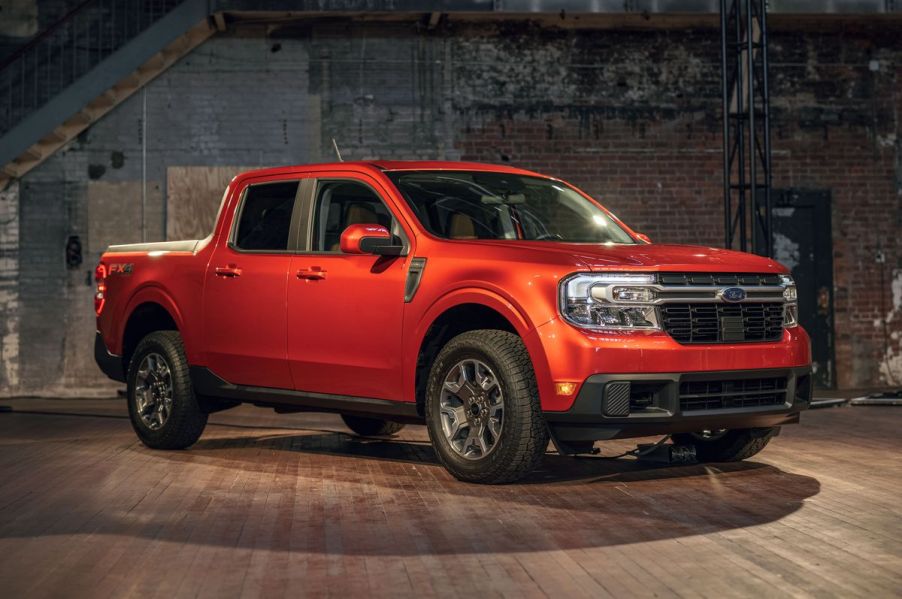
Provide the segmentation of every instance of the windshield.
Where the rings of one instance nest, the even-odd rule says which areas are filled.
[[[449,239],[536,240],[590,243],[611,243],[628,244],[637,243],[603,209],[574,190],[558,182],[538,177],[479,171],[397,171],[386,173],[399,190],[422,224],[429,232],[439,237]]]

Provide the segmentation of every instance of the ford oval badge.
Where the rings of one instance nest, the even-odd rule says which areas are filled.
[[[724,301],[731,302],[738,302],[742,301],[746,299],[747,295],[746,291],[742,288],[736,287],[729,287],[731,288],[726,288],[721,292],[721,296]]]

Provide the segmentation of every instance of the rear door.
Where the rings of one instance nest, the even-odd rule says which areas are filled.
[[[292,385],[287,359],[286,315],[287,283],[292,251],[296,248],[300,213],[297,206],[299,191],[303,186],[298,178],[254,181],[242,191],[227,242],[218,244],[209,264],[205,276],[203,317],[208,367],[221,378],[233,384],[290,389]]]
[[[382,224],[407,243],[409,236],[384,200],[378,181],[358,173],[332,173],[319,177],[310,199],[307,249],[292,259],[288,284],[288,354],[295,388],[301,391],[380,399],[401,399],[401,349],[405,278],[409,256],[344,255],[338,247],[341,232],[350,224]]]

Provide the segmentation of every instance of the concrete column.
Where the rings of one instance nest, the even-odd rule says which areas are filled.
[[[0,192],[0,395],[11,394],[15,391],[19,383],[18,371],[19,361],[19,296],[18,292],[19,264],[19,183],[14,181],[6,190]]]

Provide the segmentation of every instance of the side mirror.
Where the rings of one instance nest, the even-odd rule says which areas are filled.
[[[649,236],[641,233],[636,233],[636,237],[642,241],[646,243],[651,244],[652,242]]]
[[[393,238],[390,232],[384,226],[372,224],[352,224],[343,231],[340,237],[340,250],[344,253],[355,254],[400,255],[404,246],[393,245]]]

